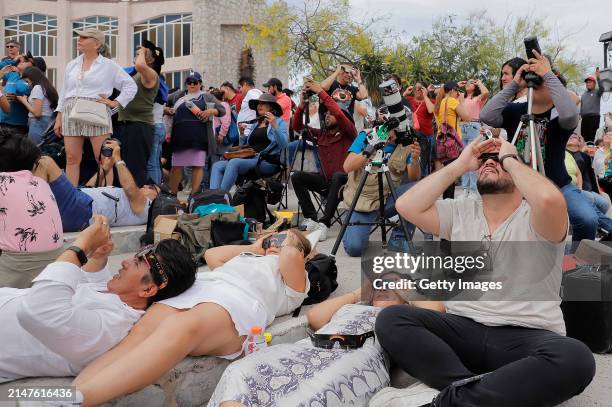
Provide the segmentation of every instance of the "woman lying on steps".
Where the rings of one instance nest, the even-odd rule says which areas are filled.
[[[383,388],[390,385],[389,360],[376,340],[368,339],[357,349],[342,349],[336,345],[332,350],[314,346],[309,337],[296,343],[275,345],[248,356],[229,365],[219,382],[209,402],[208,407],[251,407],[264,405],[284,407],[320,405],[325,406],[366,406],[373,395]],[[314,306],[307,314],[309,326],[319,334],[359,335],[373,331],[376,317],[381,309],[390,305],[405,304],[404,300],[394,291],[378,291],[361,294],[361,288],[347,294],[327,300]],[[442,303],[430,301],[416,301],[410,303],[414,306],[444,311]],[[356,304],[361,298],[364,305]]]
[[[248,246],[223,246],[210,249],[204,255],[211,272],[199,272],[195,284],[180,296],[154,304],[121,343],[86,367],[73,383],[84,398],[84,405],[97,405],[145,387],[153,383],[187,356],[216,356],[233,360],[242,354],[249,330],[254,325],[267,326],[278,316],[290,313],[301,304],[307,295],[309,284],[303,261],[310,251],[310,243],[299,231],[291,230],[277,234],[271,247],[262,248],[265,237]]]

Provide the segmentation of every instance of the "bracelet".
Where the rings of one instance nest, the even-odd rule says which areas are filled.
[[[499,158],[499,162],[501,167],[505,170],[503,163],[506,158],[513,158],[518,161],[519,161],[518,156],[515,154],[506,154]]]
[[[115,164],[115,166],[120,165],[122,165],[127,166],[127,165],[124,160],[119,160],[121,161],[117,161]]]

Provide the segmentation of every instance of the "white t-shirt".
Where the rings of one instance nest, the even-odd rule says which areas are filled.
[[[306,286],[303,293],[294,290],[285,284],[279,269],[279,256],[275,255],[260,256],[249,252],[244,252],[212,271],[199,272],[193,286],[178,296],[164,300],[159,302],[178,309],[188,309],[205,302],[218,304],[228,311],[239,335],[248,335],[251,327],[255,325],[265,327],[272,323],[275,317],[288,314],[301,305],[310,288],[308,277],[304,269],[304,275]],[[235,359],[241,353],[225,356],[229,359]]]
[[[99,187],[95,188],[83,188],[82,191],[93,199],[92,206],[92,220],[94,215],[103,215],[108,219],[111,226],[128,226],[143,225],[147,223],[148,215],[148,211],[151,201],[147,199],[147,202],[141,213],[135,214],[132,210],[127,196],[122,188],[108,187]],[[107,195],[114,197],[115,199],[109,198]]]
[[[42,100],[42,116],[46,116],[48,117],[52,116],[52,110],[50,106],[50,100],[46,97],[42,88],[40,85],[35,85],[32,89],[30,94],[28,98],[28,102],[33,106],[34,99]],[[28,117],[34,117],[31,111],[28,115]]]
[[[531,224],[531,208],[524,199],[519,206],[492,235],[489,235],[489,228],[484,216],[482,200],[467,199],[439,199],[436,203],[440,221],[440,238],[452,241],[472,241],[481,242],[487,237],[491,242],[491,247],[499,249],[500,245],[494,242],[520,242],[528,242],[532,248],[509,259],[505,251],[493,259],[493,269],[518,270],[516,274],[505,279],[504,285],[509,284],[512,289],[538,291],[541,298],[559,298],[554,301],[535,300],[531,301],[449,301],[445,302],[447,312],[469,318],[488,326],[510,325],[549,330],[565,336],[565,326],[561,310],[559,293],[561,285],[564,242],[558,243],[548,242],[536,233]],[[524,283],[513,281],[512,277],[521,280],[521,271],[532,269],[534,265],[547,264],[546,277],[538,282],[536,287],[527,287]],[[504,264],[500,267],[495,267],[497,261]],[[523,251],[527,243],[522,243]]]
[[[245,96],[241,104],[240,112],[238,114],[237,121],[238,123],[251,120],[256,118],[256,111],[249,107],[249,101],[253,99],[258,99],[263,92],[260,90],[255,88],[248,91]]]

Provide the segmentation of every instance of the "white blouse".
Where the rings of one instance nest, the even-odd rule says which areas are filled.
[[[122,92],[116,99],[124,108],[133,99],[137,92],[137,85],[130,75],[125,72],[118,64],[111,60],[100,55],[93,62],[89,70],[83,73],[79,84],[79,79],[81,72],[84,57],[82,53],[81,55],[69,62],[65,71],[63,86],[59,96],[56,112],[63,112],[66,99],[77,96],[77,85],[79,93],[78,96],[91,98],[108,97],[112,94],[114,88]]]

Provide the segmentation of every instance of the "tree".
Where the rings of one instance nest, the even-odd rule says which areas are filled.
[[[286,60],[289,64],[290,74],[294,77],[309,71],[316,80],[321,80],[329,75],[329,71],[341,63],[358,65],[365,55],[372,54],[375,44],[374,35],[368,30],[377,20],[373,18],[364,23],[351,20],[349,0],[304,0],[303,7],[291,7],[282,1],[276,1],[264,8],[259,16],[252,17],[249,24],[242,27],[246,34],[247,46],[260,48],[265,44],[272,44],[272,58],[277,61]]]

